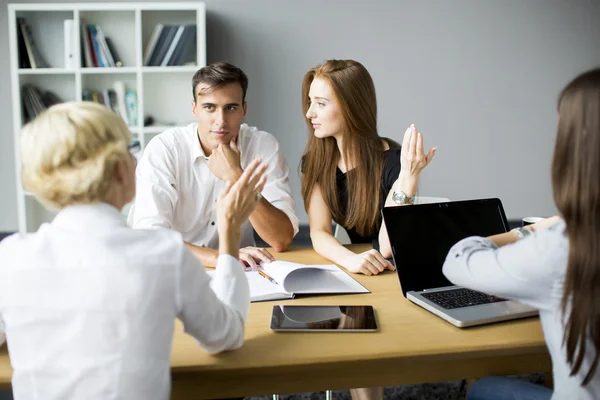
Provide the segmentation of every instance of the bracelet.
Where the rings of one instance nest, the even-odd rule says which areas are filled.
[[[518,240],[521,240],[528,236],[532,235],[534,233],[530,230],[522,227],[518,227],[511,230],[510,232],[514,232],[518,237]]]

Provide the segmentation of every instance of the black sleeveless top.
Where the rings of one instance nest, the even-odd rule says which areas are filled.
[[[382,173],[380,204],[380,210],[385,205],[385,201],[394,183],[398,178],[400,171],[400,159],[401,149],[399,148],[391,148],[385,152],[384,165]],[[336,176],[336,187],[342,210],[347,210],[348,204],[347,173],[344,173],[337,167]],[[379,249],[378,236],[378,229],[373,237],[368,237],[358,234],[354,228],[347,228],[337,221],[334,221],[345,228],[353,244],[358,243],[371,243],[375,249]],[[381,213],[378,216],[378,226],[381,226]]]

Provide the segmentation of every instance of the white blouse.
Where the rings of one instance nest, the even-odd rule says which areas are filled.
[[[563,295],[569,249],[565,223],[561,221],[550,228],[537,231],[520,241],[506,246],[498,247],[489,239],[478,237],[467,238],[454,245],[447,256],[443,269],[444,274],[454,284],[523,303],[538,309],[545,338],[552,360],[554,387],[553,399],[591,400],[600,398],[600,366],[590,382],[584,388],[580,384],[587,373],[595,354],[595,350],[589,338],[586,344],[586,352],[582,367],[577,375],[570,376],[571,367],[568,363],[563,342],[565,327],[561,305]]]
[[[212,282],[200,262],[186,250],[180,234],[166,229],[134,230],[128,227],[117,209],[107,204],[71,206],[61,211],[52,223],[44,225],[34,234],[16,234],[0,242],[0,325],[4,325],[13,369],[13,391],[16,399],[145,399],[168,399],[170,392],[170,357],[175,317],[182,321],[186,332],[194,337],[207,352],[214,353],[240,347],[244,339],[244,325],[249,308],[249,292],[248,283],[239,261],[228,255],[220,256]]]

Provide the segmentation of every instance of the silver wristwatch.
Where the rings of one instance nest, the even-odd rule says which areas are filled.
[[[511,230],[511,232],[513,232],[517,235],[519,240],[521,240],[528,236],[533,234],[534,233],[530,230],[523,227],[518,227]]]
[[[392,199],[395,203],[400,205],[409,204],[413,204],[415,199],[415,195],[411,197],[407,195],[402,191],[393,191]]]

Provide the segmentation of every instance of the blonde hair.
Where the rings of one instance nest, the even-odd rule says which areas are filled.
[[[48,208],[61,209],[69,205],[101,202],[106,201],[112,197],[116,180],[116,163],[129,157],[128,146],[132,139],[128,128],[121,117],[102,105],[86,102],[69,102],[56,105],[50,108],[24,127],[21,136],[21,178],[24,189],[32,193]]]

